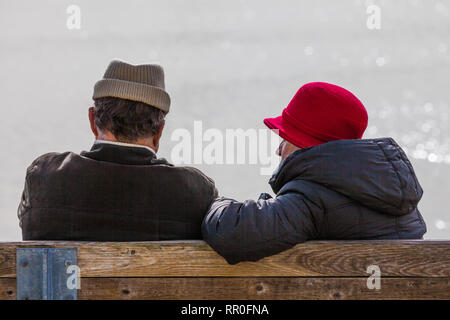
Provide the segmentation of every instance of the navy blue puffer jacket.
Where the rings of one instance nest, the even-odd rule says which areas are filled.
[[[426,225],[417,207],[423,193],[412,166],[404,152],[392,138],[344,140],[330,142],[314,147],[297,150],[282,161],[269,182],[273,190],[277,194],[275,198],[252,200],[241,202],[226,198],[217,198],[211,205],[202,225],[203,238],[231,264],[243,261],[255,261],[267,256],[278,253],[306,240],[404,239],[421,239],[426,231]]]

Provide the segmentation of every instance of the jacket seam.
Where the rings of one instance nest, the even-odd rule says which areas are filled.
[[[402,151],[392,138],[391,141],[399,153],[401,158],[406,165],[407,167],[409,172],[413,178],[415,186],[414,187],[416,194],[417,192],[418,186],[418,182],[417,178],[412,169],[410,165],[409,163],[408,165],[409,160],[405,159]],[[412,207],[412,201],[409,201],[409,202]]]
[[[389,163],[393,169],[396,174],[398,180],[400,185],[401,197],[401,201],[399,207],[398,205],[398,209],[400,209],[404,206],[403,205],[405,199],[404,194],[404,188],[402,184],[398,170],[396,169],[391,160],[387,155],[384,149],[377,143],[377,145],[379,148],[383,153],[386,159]]]

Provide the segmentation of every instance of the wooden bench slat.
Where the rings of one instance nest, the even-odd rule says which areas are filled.
[[[235,265],[229,265],[203,241],[130,242],[30,242],[0,243],[0,278],[16,276],[16,247],[78,247],[78,261],[82,277],[175,277],[209,277],[213,276],[232,277],[297,277],[301,276],[306,277],[367,277],[366,268],[370,265],[380,265],[382,277],[450,277],[450,241],[392,240],[382,240],[378,241],[316,241],[300,244],[289,250],[256,262],[246,262]]]
[[[16,298],[16,289],[17,287],[16,282],[16,278],[0,278],[0,300],[15,300]]]
[[[81,289],[78,294],[78,299],[106,299],[173,299],[202,300],[207,299],[222,300],[238,300],[253,299],[257,300],[272,299],[338,299],[450,299],[450,278],[382,278],[380,290],[368,289],[366,285],[366,279],[360,278],[238,278],[215,278],[211,277],[201,278],[82,278]],[[10,278],[0,278],[0,299],[15,299],[15,280]]]

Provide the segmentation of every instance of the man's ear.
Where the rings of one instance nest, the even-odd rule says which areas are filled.
[[[165,123],[165,119],[163,119],[161,127],[158,133],[154,136],[153,137],[153,144],[155,148],[156,153],[157,152],[159,148],[159,141],[161,137],[162,133]]]
[[[91,130],[96,138],[97,138],[98,134],[98,132],[97,128],[95,124],[94,107],[90,107],[89,110],[88,115],[90,123]]]

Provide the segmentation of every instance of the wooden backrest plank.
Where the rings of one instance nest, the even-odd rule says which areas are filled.
[[[82,277],[195,277],[202,276],[235,277],[257,276],[266,277],[367,277],[367,266],[376,264],[380,267],[383,277],[450,277],[450,241],[395,240],[382,240],[378,241],[317,241],[300,244],[289,250],[256,262],[245,262],[234,265],[229,265],[203,241],[130,242],[52,242],[48,241],[32,242],[0,243],[0,277],[16,277],[15,255],[17,247],[78,247],[78,261]]]

